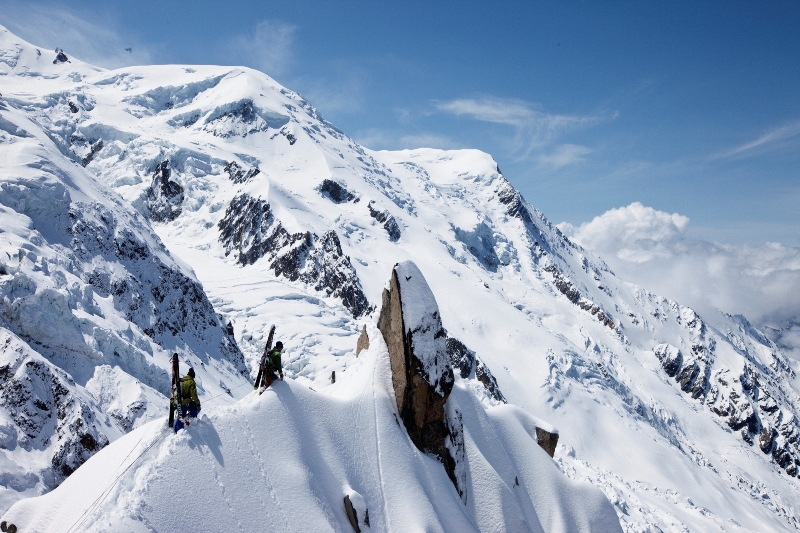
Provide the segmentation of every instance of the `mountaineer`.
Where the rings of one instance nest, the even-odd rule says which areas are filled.
[[[282,381],[284,377],[281,356],[283,346],[282,342],[278,341],[275,346],[267,355],[265,374],[263,378],[264,382],[264,389],[268,388],[278,377],[275,372],[278,372]]]
[[[180,379],[182,406],[181,406],[183,418],[196,418],[201,408],[200,401],[197,395],[197,390],[195,380],[194,382],[195,374],[194,369],[190,367],[186,376]]]

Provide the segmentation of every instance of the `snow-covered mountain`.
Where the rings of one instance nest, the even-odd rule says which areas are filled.
[[[232,401],[247,392],[241,370],[253,372],[269,324],[275,323],[286,348],[287,387],[313,418],[318,400],[299,391],[308,386],[333,398],[377,390],[362,374],[366,365],[354,352],[359,334],[377,323],[382,293],[394,264],[411,259],[421,269],[436,299],[453,356],[477,354],[457,372],[455,390],[483,403],[490,419],[503,410],[502,399],[554,424],[561,433],[554,463],[566,476],[597,485],[611,502],[625,531],[791,531],[800,528],[798,382],[793,362],[741,316],[706,316],[618,279],[601,260],[571,242],[513,188],[489,155],[474,150],[371,152],[328,123],[306,100],[259,72],[244,68],[205,66],[148,66],[105,71],[30,45],[2,29],[0,36],[0,129],[3,272],[0,282],[5,373],[3,389],[5,502],[47,490],[62,480],[53,461],[55,443],[91,434],[95,449],[83,449],[75,467],[105,443],[157,416],[165,401],[167,354],[178,350],[201,374],[204,397]],[[32,387],[18,410],[12,392],[34,381],[19,369],[48,368],[50,383],[64,383],[76,413],[38,437],[24,432],[61,400],[53,393],[40,409],[35,402],[45,389]],[[220,447],[210,430],[242,425],[263,404],[252,399],[208,416],[193,436],[177,436],[162,446]],[[136,442],[131,434],[105,453],[124,457]],[[156,439],[154,428],[137,430],[143,439]],[[436,481],[422,492],[436,494]],[[236,343],[227,338],[230,321]]]

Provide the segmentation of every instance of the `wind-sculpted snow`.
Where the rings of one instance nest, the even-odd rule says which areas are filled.
[[[463,445],[459,473],[466,489],[462,500],[439,462],[416,449],[397,420],[387,349],[374,325],[369,328],[370,346],[326,391],[315,391],[290,380],[276,383],[262,395],[253,393],[234,406],[212,410],[177,435],[162,428],[158,422],[142,427],[107,447],[50,494],[20,502],[1,518],[30,533],[62,527],[83,531],[134,530],[179,531],[189,523],[200,531],[227,531],[233,523],[241,531],[353,531],[345,501],[346,497],[362,531],[500,532],[525,531],[544,533],[613,533],[622,531],[613,509],[601,492],[588,484],[568,480],[536,442],[531,418],[523,410],[506,405],[486,408],[470,390],[457,383],[450,398],[462,429],[456,438]]]
[[[224,75],[219,75],[198,82],[188,83],[181,86],[172,86],[160,87],[129,97],[122,99],[122,103],[132,105],[142,109],[139,115],[145,113],[156,114],[168,110],[176,109],[191,104],[199,94],[218,85]]]
[[[229,320],[251,372],[262,351],[270,323],[276,323],[285,348],[285,373],[290,382],[322,391],[361,360],[354,352],[359,335],[395,264],[412,259],[429,283],[449,338],[461,342],[456,391],[462,386],[488,406],[500,407],[499,395],[560,428],[554,459],[568,476],[598,485],[613,504],[625,531],[797,531],[800,502],[797,365],[743,318],[720,313],[706,316],[618,279],[603,261],[570,241],[503,176],[491,156],[475,150],[370,152],[332,125],[306,99],[248,68],[160,65],[105,71],[82,63],[66,50],[70,62],[53,64],[55,52],[37,48],[0,29],[0,76],[3,80],[0,128],[3,149],[13,151],[31,142],[51,143],[52,155],[35,155],[26,167],[42,174],[59,152],[72,160],[57,179],[23,187],[15,185],[19,172],[3,173],[1,280],[16,325],[2,324],[38,353],[60,354],[50,362],[92,361],[70,375],[114,414],[114,428],[133,427],[151,415],[137,415],[137,399],[108,396],[120,376],[96,368],[118,368],[148,387],[164,380],[166,357],[161,345],[200,335],[203,354],[223,350]],[[237,387],[224,356],[216,362],[182,352],[207,377],[204,395]],[[143,216],[121,215],[121,201],[108,202],[108,193],[76,195],[68,180],[89,180],[89,174],[112,189]],[[91,263],[72,252],[72,225],[87,225],[80,242],[92,253],[96,232],[109,251]],[[203,303],[192,275],[180,260],[190,263],[222,319]],[[516,524],[510,516],[481,511],[475,524]],[[169,254],[148,227],[152,205],[170,215],[153,226]],[[151,290],[161,275],[177,288],[171,293]],[[154,175],[163,161],[169,161],[169,178],[154,184]],[[147,259],[132,259],[143,242],[152,253]],[[500,476],[508,491],[518,491],[514,476]],[[187,325],[217,320],[203,333]],[[468,429],[468,408],[457,407]],[[28,486],[23,468],[16,486]],[[191,303],[184,319],[181,298]],[[115,239],[126,252],[117,258]],[[364,490],[349,486],[370,502]],[[334,501],[341,508],[344,491]]]

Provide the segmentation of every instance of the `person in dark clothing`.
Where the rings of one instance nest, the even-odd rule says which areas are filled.
[[[197,391],[196,384],[194,380],[195,376],[195,372],[193,368],[189,368],[188,374],[180,380],[181,387],[182,407],[183,418],[189,417],[193,419],[197,417],[201,408],[200,401],[197,395]]]
[[[282,342],[278,341],[268,355],[264,389],[267,388],[272,384],[272,382],[278,379],[276,372],[278,372],[282,381],[284,379],[281,357],[283,346]]]

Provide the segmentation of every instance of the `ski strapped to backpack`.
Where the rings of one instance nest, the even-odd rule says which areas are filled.
[[[172,387],[170,401],[170,413],[168,421],[168,426],[173,427],[175,423],[175,417],[177,412],[178,421],[182,419],[182,394],[180,381],[179,368],[178,354],[174,353],[172,357]]]
[[[276,326],[272,325],[269,331],[267,342],[260,361],[259,369],[254,386],[254,390],[258,390],[261,385],[266,381],[267,368],[268,364],[268,356],[272,346]]]

